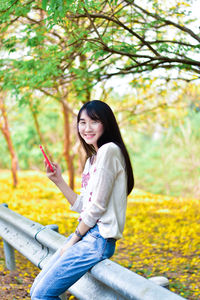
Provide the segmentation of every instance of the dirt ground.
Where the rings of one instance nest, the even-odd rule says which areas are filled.
[[[1,240],[0,245],[0,300],[30,300],[30,296],[29,294],[31,286],[35,278],[39,271],[40,270],[36,267],[24,257],[16,251],[15,252],[16,268],[13,272],[6,269],[3,248],[3,244]],[[75,300],[76,298],[67,292],[67,299]]]

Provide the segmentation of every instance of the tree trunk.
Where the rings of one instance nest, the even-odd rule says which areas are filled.
[[[40,129],[40,127],[37,116],[37,112],[35,111],[33,106],[31,102],[31,99],[29,103],[30,110],[32,114],[35,125],[36,131],[38,135],[40,142],[44,147],[45,151],[50,159],[52,161],[53,161],[52,156],[48,149],[44,138],[42,133]]]
[[[17,157],[15,153],[14,147],[12,141],[10,132],[9,127],[7,115],[5,106],[3,98],[4,96],[2,93],[0,96],[0,109],[2,116],[2,121],[0,121],[0,129],[4,136],[7,143],[8,149],[10,153],[11,157],[11,168],[13,180],[13,186],[16,187],[18,182],[17,175],[18,162]]]
[[[69,182],[69,186],[73,189],[74,189],[74,167],[73,163],[74,155],[71,155],[70,152],[71,145],[70,132],[70,122],[69,111],[62,101],[63,112],[64,116],[64,156],[67,163],[68,169]]]
[[[81,173],[83,172],[86,160],[86,156],[82,146],[80,143],[78,147],[79,159],[79,174],[83,174]]]

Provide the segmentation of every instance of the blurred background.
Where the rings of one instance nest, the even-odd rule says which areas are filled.
[[[11,169],[13,176],[13,185],[17,186],[17,172],[21,170],[44,170],[43,157],[39,149],[39,144],[43,145],[51,159],[61,164],[68,177],[70,185],[74,187],[74,178],[80,175],[84,165],[85,158],[76,134],[76,115],[83,103],[93,99],[99,99],[108,103],[114,111],[131,158],[135,174],[136,188],[158,194],[199,198],[200,194],[200,130],[200,100],[199,69],[200,65],[199,24],[196,11],[198,6],[197,1],[176,1],[165,3],[161,1],[143,1],[140,5],[130,1],[98,1],[86,2],[84,6],[80,0],[74,5],[73,1],[24,1],[22,5],[11,1],[1,2],[0,7],[1,26],[0,77],[0,170]]]
[[[126,116],[127,112],[123,112],[126,108],[127,103],[136,100],[129,96],[109,95],[109,99],[107,102],[113,109],[118,120],[123,137],[129,152],[134,170],[136,185],[137,188],[157,194],[188,197],[199,197],[200,193],[200,125],[200,105],[197,100],[200,102],[200,96],[198,87],[192,86],[180,96],[180,104],[184,104],[184,108],[175,107],[154,111],[148,111],[143,114]],[[39,148],[39,144],[44,140],[43,144],[49,152],[53,161],[60,163],[64,172],[67,173],[68,167],[65,157],[63,153],[65,140],[63,127],[64,125],[63,115],[59,103],[56,103],[50,99],[44,98],[42,102],[38,103],[37,110],[33,112],[37,115],[38,129],[36,125],[33,113],[28,105],[23,105],[19,106],[17,102],[13,101],[7,104],[7,114],[9,122],[9,127],[15,154],[17,158],[17,170],[39,170],[44,171],[43,161],[43,157]],[[78,140],[76,136],[76,119],[70,122],[74,141],[71,151],[73,154],[74,174],[80,176],[82,168]],[[11,169],[11,157],[5,137],[1,133],[0,138],[0,169]],[[84,152],[82,155],[84,161]]]

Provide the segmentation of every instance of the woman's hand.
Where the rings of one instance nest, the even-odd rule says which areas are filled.
[[[66,250],[72,246],[80,240],[80,239],[75,233],[69,241],[68,241],[66,245],[63,245],[65,246],[61,249],[60,253],[60,256],[62,256]]]
[[[53,166],[54,172],[51,171],[49,166],[46,161],[44,161],[46,169],[46,171],[48,178],[56,184],[57,184],[62,181],[62,175],[60,166],[56,163],[52,163],[51,161],[51,165]]]
[[[73,244],[70,243],[70,241],[61,249],[60,254],[60,256],[62,256],[66,250],[72,246]]]
[[[66,198],[71,205],[73,205],[77,198],[77,194],[69,187],[62,176],[61,170],[60,166],[56,163],[51,163],[54,170],[54,172],[51,171],[50,168],[46,162],[45,163],[45,164],[47,175],[50,180],[56,184],[56,185]]]

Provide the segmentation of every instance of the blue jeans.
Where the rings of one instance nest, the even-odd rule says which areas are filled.
[[[63,294],[65,291],[79,279],[90,269],[99,262],[107,258],[109,258],[114,254],[115,248],[115,240],[111,238],[112,239],[104,239],[100,234],[98,229],[98,225],[96,225],[90,229],[82,239],[71,247],[66,250],[62,256],[60,256],[61,249],[57,250],[35,279],[30,292],[32,300],[60,300],[59,295]],[[66,239],[69,241],[73,234],[72,234]]]

